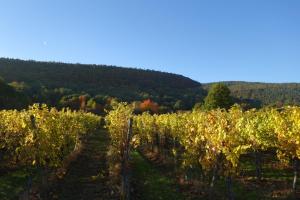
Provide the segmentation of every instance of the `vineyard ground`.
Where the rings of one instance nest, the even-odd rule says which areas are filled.
[[[107,184],[108,176],[108,172],[106,158],[107,149],[109,142],[109,136],[106,130],[102,129],[91,135],[87,137],[83,143],[83,147],[82,151],[78,156],[76,160],[71,163],[68,171],[64,178],[58,181],[49,193],[49,199],[79,200],[99,200],[114,199],[114,197],[110,195],[110,191]]]
[[[134,151],[131,155],[132,173],[133,191],[133,195],[134,193],[133,199],[146,200],[180,200],[184,199],[182,195],[179,191],[178,185],[176,183],[173,179],[165,175],[160,171],[153,167],[151,163],[147,160],[138,152]]]
[[[23,191],[25,185],[30,174],[36,170],[29,170],[31,171],[21,168],[19,169],[12,169],[14,170],[7,172],[9,171],[2,172],[0,176],[0,199],[3,200],[17,199],[18,198],[18,194]]]
[[[291,191],[293,176],[293,171],[291,167],[282,166],[273,154],[266,153],[263,157],[263,178],[261,182],[258,182],[255,177],[255,168],[254,159],[251,155],[245,156],[242,159],[241,165],[242,170],[241,174],[233,179],[233,191],[235,199],[252,200],[269,200],[274,199],[278,200],[295,199],[300,199],[300,193],[298,192],[295,197]],[[135,161],[136,169],[133,165],[134,170],[137,170],[138,178],[139,188],[143,188],[143,182],[141,178],[146,176],[151,179],[152,174],[149,171],[149,169],[156,171],[158,174],[162,175],[163,179],[170,183],[168,185],[172,187],[171,192],[176,194],[178,190],[182,196],[177,199],[200,200],[208,199],[208,184],[209,180],[201,181],[196,181],[196,183],[183,183],[175,172],[173,163],[169,163],[162,159],[156,154],[144,149],[137,155],[133,154],[133,160]],[[215,188],[213,193],[213,199],[220,200],[227,200],[227,193],[224,178],[220,177],[216,182]],[[155,194],[148,189],[150,196]],[[146,165],[146,169],[142,169],[141,165]],[[148,185],[145,190],[152,187]],[[156,199],[154,198],[149,198],[145,197],[144,199]],[[158,190],[158,194],[164,189]],[[300,180],[298,180],[298,185],[300,185]],[[143,173],[143,171],[147,171],[148,167],[148,172]],[[163,188],[161,186],[156,188]],[[149,194],[146,192],[142,194]]]
[[[109,136],[106,130],[101,129],[87,137],[82,151],[76,160],[72,162],[65,177],[55,183],[49,194],[49,199],[100,199],[118,199],[116,197],[111,196],[109,188],[106,184],[108,180],[106,157],[107,149],[109,142]],[[186,185],[182,185],[177,182],[176,174],[173,170],[174,166],[160,163],[158,159],[152,158],[146,155],[146,152],[140,153],[134,150],[131,155],[132,175],[133,190],[132,199],[150,200],[155,199],[207,199],[205,196],[194,193],[195,188]],[[236,199],[250,200],[259,199],[293,199],[290,191],[293,175],[292,168],[282,167],[273,155],[265,154],[263,169],[263,175],[264,179],[261,183],[257,183],[255,179],[255,168],[252,156],[243,157],[241,169],[243,169],[242,173],[239,178],[234,179],[234,192]],[[0,199],[3,200],[17,199],[17,194],[19,193],[26,182],[28,175],[35,171],[30,171],[22,169],[14,169],[16,170],[6,171],[0,170],[1,174],[0,179]],[[219,179],[216,184],[216,191],[215,195],[216,199],[226,199],[226,190],[224,184],[224,179]]]

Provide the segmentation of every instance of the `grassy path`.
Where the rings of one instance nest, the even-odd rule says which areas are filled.
[[[90,200],[113,199],[109,195],[109,189],[106,184],[107,176],[107,169],[106,158],[107,146],[109,143],[109,136],[105,130],[100,130],[95,133],[89,136],[85,142],[83,142],[83,149],[77,159],[71,163],[70,168],[64,178],[58,182],[51,192],[49,199],[78,200]]]
[[[137,152],[132,152],[131,156],[132,168],[132,177],[134,192],[132,195],[133,199],[146,200],[180,200],[184,198],[179,191],[177,186],[173,180],[166,176],[156,169],[146,160]]]
[[[30,173],[28,170],[22,169],[18,169],[18,170],[11,172],[3,174],[0,173],[0,198],[1,200],[5,200],[18,199],[18,194],[24,190],[24,184],[25,186],[27,180]]]

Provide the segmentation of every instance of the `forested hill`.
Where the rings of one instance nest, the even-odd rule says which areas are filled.
[[[59,96],[81,93],[86,93],[92,96],[99,95],[106,95],[118,98],[125,101],[141,100],[149,98],[163,104],[169,104],[166,106],[173,106],[179,99],[184,107],[191,108],[195,102],[203,99],[205,92],[202,88],[200,83],[183,76],[175,74],[156,71],[101,65],[65,64],[67,63],[47,62],[27,61],[15,59],[0,58],[0,76],[8,83],[14,82],[14,85],[24,84],[29,89],[31,93],[45,93],[53,91],[63,93]],[[53,100],[54,105],[56,100]]]
[[[279,105],[277,106],[286,105],[300,105],[300,83],[269,83],[249,82],[233,81],[228,82],[222,82],[229,87],[233,96],[239,99],[246,99],[253,104],[262,106],[269,105]],[[212,83],[207,84],[203,84],[203,86],[207,91]]]
[[[159,87],[165,88],[168,87],[176,89],[183,89],[197,87],[201,84],[181,75],[150,70],[146,70],[102,65],[94,65],[72,64],[49,62],[26,61],[13,59],[8,59],[0,58],[0,74],[8,81],[22,81],[30,83],[40,83],[52,87],[62,87],[64,86],[76,89],[81,85],[85,90],[87,86],[93,87],[89,90],[98,90],[99,87],[105,88],[110,87],[120,87],[118,86],[132,87],[144,89],[155,89]]]
[[[28,102],[42,102],[54,106],[67,106],[75,109],[79,107],[78,97],[84,95],[93,100],[90,104],[105,105],[112,98],[117,98],[122,101],[142,101],[146,99],[150,99],[156,102],[167,111],[182,109],[190,109],[198,102],[202,102],[211,84],[202,84],[181,75],[156,71],[103,65],[65,64],[67,63],[47,62],[27,61],[15,59],[0,58],[0,75],[6,83],[2,81],[0,95],[7,94],[14,99],[18,98]],[[232,94],[237,102],[247,103],[252,107],[259,107],[267,105],[277,105],[292,104],[300,105],[300,84],[294,83],[285,83],[281,84],[273,83],[266,83],[244,82],[233,81],[231,82],[224,82],[230,89]],[[18,107],[25,104],[20,102]]]

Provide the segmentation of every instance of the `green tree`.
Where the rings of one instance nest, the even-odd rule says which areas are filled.
[[[185,108],[185,106],[182,100],[177,100],[174,105],[173,108],[176,110],[184,110]]]
[[[195,104],[193,108],[193,111],[199,111],[203,110],[203,105],[204,107],[203,103],[199,102]]]
[[[92,110],[96,110],[97,108],[97,103],[94,98],[92,98],[87,101],[87,105],[88,109]]]
[[[204,104],[205,109],[209,110],[219,108],[223,108],[227,109],[231,107],[233,105],[233,101],[231,96],[230,95],[230,91],[228,87],[225,84],[221,83],[217,83],[213,85],[212,85],[210,89],[208,94],[205,99]]]

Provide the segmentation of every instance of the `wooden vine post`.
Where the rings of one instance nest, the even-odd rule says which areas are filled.
[[[121,199],[124,200],[129,200],[130,198],[130,170],[129,163],[130,147],[130,143],[132,136],[132,124],[133,120],[131,117],[128,121],[128,129],[124,146],[124,149],[122,161],[121,186]]]
[[[292,187],[294,195],[295,195],[295,199],[296,198],[296,194],[297,190],[296,191],[297,187],[297,183],[298,173],[297,175],[299,164],[299,159],[297,158],[294,159],[293,168],[294,172],[293,185]]]

